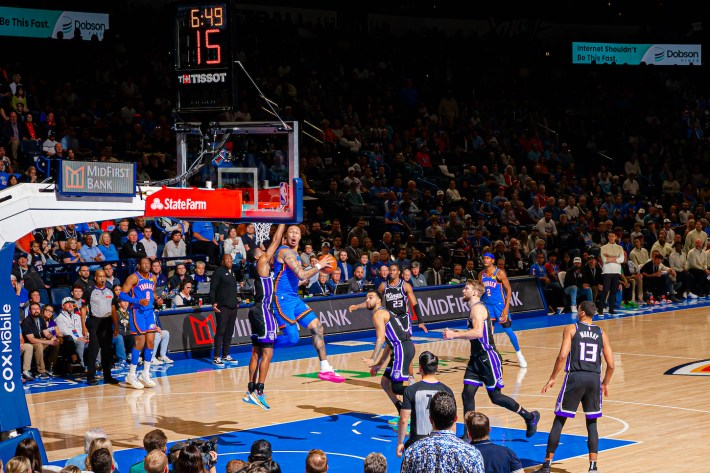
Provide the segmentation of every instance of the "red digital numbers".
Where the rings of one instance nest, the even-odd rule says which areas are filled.
[[[218,33],[221,31],[217,29],[209,29],[204,32],[205,38],[205,48],[215,50],[216,58],[208,59],[204,62],[207,64],[221,64],[221,46],[218,44],[210,44],[210,34]],[[201,32],[196,30],[197,44],[197,63],[198,65],[202,64],[201,51],[202,48],[201,43]]]

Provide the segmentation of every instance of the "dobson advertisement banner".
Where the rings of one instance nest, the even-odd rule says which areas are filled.
[[[242,218],[242,191],[222,189],[174,188],[163,187],[162,189],[154,193],[146,198],[146,217],[170,217],[177,218],[226,220]]]
[[[82,40],[90,41],[94,35],[101,42],[105,32],[109,27],[109,15],[104,13],[77,12],[5,7],[0,7],[0,35],[5,36],[44,38],[57,38],[60,33],[63,39],[73,39],[78,30]]]
[[[202,311],[196,309],[192,311],[186,310],[166,311],[159,316],[162,328],[171,331],[169,350],[181,352],[199,350],[210,350],[213,344],[216,325],[216,318],[212,311]],[[325,335],[373,329],[370,311],[363,309],[350,313],[347,307],[362,301],[364,295],[350,295],[337,297],[305,299],[306,302],[318,316],[325,329]],[[421,288],[415,289],[423,322],[429,323],[468,318],[469,306],[462,299],[462,285],[453,285],[434,289]],[[511,305],[511,313],[536,312],[546,315],[545,305],[535,279],[530,277],[510,279],[512,292]],[[248,318],[249,307],[243,307],[238,310],[238,315],[233,334],[232,346],[250,343],[251,333]],[[311,335],[307,329],[301,328],[300,333],[303,338]]]

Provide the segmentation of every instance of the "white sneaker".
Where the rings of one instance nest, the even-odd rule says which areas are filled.
[[[689,298],[693,299],[697,299],[698,297],[698,296],[691,292],[689,292],[688,295]]]
[[[572,306],[574,307],[571,307],[571,312],[573,313],[577,313],[578,311],[577,307],[576,306]]]
[[[151,364],[154,366],[158,366],[163,364],[163,361],[159,360],[161,359],[157,357],[155,357],[151,360]]]
[[[127,374],[125,379],[126,383],[127,384],[131,387],[135,389],[140,390],[144,389],[144,385],[139,381],[138,380],[136,375]]]
[[[163,363],[168,364],[172,364],[175,362],[171,359],[166,355],[166,356],[159,357],[159,358]]]
[[[522,353],[523,352],[517,351],[516,354],[519,364],[520,368],[527,368],[527,366],[528,366],[525,358]]]
[[[138,380],[146,387],[152,388],[153,387],[157,386],[157,382],[156,384],[151,378],[150,374],[149,374],[144,371],[138,376]]]

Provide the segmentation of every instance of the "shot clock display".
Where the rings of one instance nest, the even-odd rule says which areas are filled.
[[[178,93],[178,110],[193,111],[226,110],[232,108],[233,90],[232,34],[228,2],[216,3],[181,5],[177,7],[176,24],[175,65]]]

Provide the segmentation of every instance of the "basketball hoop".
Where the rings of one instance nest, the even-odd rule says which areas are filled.
[[[269,240],[272,223],[266,222],[252,222],[255,228],[256,234],[256,242],[258,246],[265,241]],[[285,205],[279,205],[279,206],[268,210],[275,213],[283,213],[285,209]],[[268,208],[262,208],[261,211],[267,211]]]

